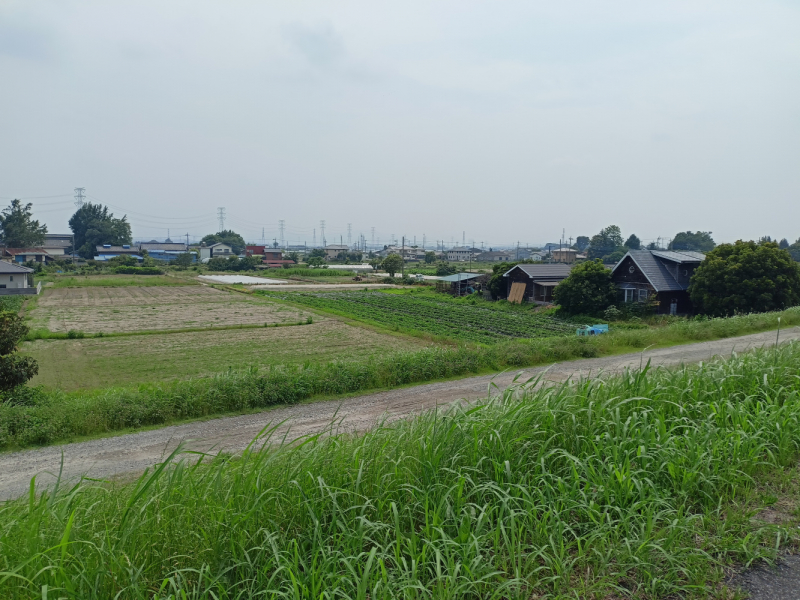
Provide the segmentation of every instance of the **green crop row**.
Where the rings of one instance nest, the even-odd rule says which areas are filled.
[[[310,307],[331,311],[357,319],[371,322],[386,327],[417,332],[454,339],[489,344],[508,339],[549,337],[574,334],[575,326],[550,316],[538,315],[529,311],[513,311],[496,308],[489,304],[477,305],[442,301],[432,297],[410,294],[393,294],[355,291],[346,292],[261,292],[266,295]]]

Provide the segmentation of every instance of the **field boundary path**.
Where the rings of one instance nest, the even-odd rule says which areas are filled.
[[[325,431],[335,422],[338,431],[363,431],[379,423],[409,416],[426,409],[464,399],[473,400],[486,397],[492,385],[504,390],[521,373],[524,379],[542,374],[546,380],[557,382],[582,376],[617,373],[630,368],[635,369],[648,360],[655,366],[674,366],[693,363],[758,347],[775,345],[776,332],[762,333],[621,355],[559,363],[546,367],[528,368],[496,375],[479,376],[366,394],[337,401],[324,401],[282,407],[258,413],[171,426],[85,442],[0,454],[0,501],[26,494],[34,475],[39,489],[53,484],[63,461],[62,479],[72,482],[83,476],[99,479],[107,479],[139,472],[160,462],[181,442],[190,450],[236,452],[243,450],[267,425],[281,423],[276,438],[293,439]],[[781,341],[800,339],[800,327],[781,332]]]

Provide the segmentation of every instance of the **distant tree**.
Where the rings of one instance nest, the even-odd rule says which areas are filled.
[[[193,261],[193,253],[185,252],[178,255],[175,259],[173,263],[177,268],[184,269],[190,267]]]
[[[319,267],[326,263],[324,259],[318,256],[311,256],[306,261],[307,265],[311,268]]]
[[[382,261],[381,257],[375,256],[371,256],[368,263],[373,269],[373,270],[377,272],[380,268]]]
[[[296,264],[298,263],[300,259],[299,257],[299,253],[295,251],[291,252],[286,255],[287,259],[291,260]]]
[[[128,255],[120,255],[112,258],[108,260],[108,264],[115,267],[118,266],[138,266],[138,260],[132,256]]]
[[[783,238],[779,243],[779,248],[784,249],[788,249],[790,245],[787,239],[785,238]]]
[[[399,254],[392,253],[385,258],[382,263],[382,268],[393,278],[397,272],[400,271],[404,263],[403,259]]]
[[[506,294],[506,279],[502,276],[519,263],[517,262],[503,262],[492,265],[492,274],[487,285],[487,288],[491,294],[494,300],[505,298]]]
[[[588,257],[592,259],[603,258],[611,254],[623,246],[623,238],[619,227],[615,225],[611,225],[601,230],[597,235],[591,238],[588,250]]]
[[[324,249],[320,248],[314,248],[316,249],[312,249],[308,256],[310,258],[314,257],[318,257],[324,259],[326,258],[326,253]]]
[[[155,260],[149,254],[147,250],[141,250],[142,262],[141,266],[146,267],[153,267],[157,266]]]
[[[669,250],[676,250],[709,252],[715,248],[715,243],[711,236],[711,232],[706,232],[698,231],[694,233],[690,231],[677,233],[668,247]]]
[[[346,258],[350,263],[359,263],[362,261],[363,253],[359,251],[351,251],[347,253]]]
[[[426,264],[431,264],[435,263],[436,259],[436,253],[433,251],[429,251],[425,253],[425,257],[424,260]]]
[[[10,311],[1,311],[0,316],[0,391],[8,391],[24,384],[38,373],[38,362],[31,357],[15,355],[19,344],[29,330],[22,318]]]
[[[761,312],[783,309],[800,303],[800,266],[793,262],[789,252],[781,249],[773,242],[760,243],[740,241],[733,244],[721,244],[706,255],[706,259],[699,265],[691,279],[689,292],[696,309],[700,312],[713,316],[729,316],[738,313]]]
[[[641,247],[641,242],[639,238],[635,234],[631,234],[627,240],[624,244],[624,246],[631,250],[639,250]]]
[[[577,264],[572,270],[569,276],[555,287],[553,294],[553,300],[566,313],[572,315],[578,314],[599,315],[611,305],[615,304],[617,297],[617,289],[611,278],[611,270],[604,267],[601,260],[597,259]]]
[[[590,238],[587,236],[578,236],[575,245],[575,249],[580,252],[584,252],[588,247],[590,243]]]
[[[40,225],[38,220],[32,219],[32,203],[22,205],[20,200],[14,199],[9,206],[0,213],[0,243],[11,248],[25,248],[41,245],[44,241],[47,230],[46,225]]]
[[[69,221],[69,225],[74,235],[74,244],[76,252],[82,257],[90,259],[95,255],[96,246],[107,244],[116,245],[130,244],[132,236],[130,226],[125,216],[116,219],[113,214],[108,211],[108,207],[98,204],[86,203],[73,214]]]
[[[657,250],[658,248],[656,242],[651,242],[647,245],[647,249],[650,250]]]
[[[240,254],[244,251],[246,244],[242,236],[231,230],[224,230],[215,234],[208,234],[202,238],[201,243],[204,243],[208,246],[218,243],[223,243],[231,247],[234,254]]]
[[[455,274],[457,271],[456,267],[445,261],[440,261],[436,263],[436,269],[435,274],[440,277]]]
[[[787,248],[790,254],[795,261],[800,262],[800,237],[798,240]]]

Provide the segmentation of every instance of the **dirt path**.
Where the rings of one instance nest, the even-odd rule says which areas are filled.
[[[639,366],[641,361],[651,360],[653,366],[670,366],[707,360],[713,356],[774,344],[775,331],[759,334],[653,350],[647,352],[575,361],[490,376],[469,377],[461,380],[428,384],[334,401],[303,404],[279,408],[261,413],[174,426],[104,439],[4,454],[0,454],[0,500],[27,494],[31,478],[36,476],[39,487],[51,485],[59,469],[63,452],[63,477],[70,481],[85,475],[94,478],[107,478],[140,471],[158,462],[181,441],[189,448],[204,451],[213,450],[240,451],[268,424],[283,422],[278,432],[292,439],[324,430],[336,419],[341,429],[352,431],[366,430],[380,420],[401,418],[431,407],[463,399],[477,399],[486,396],[492,382],[500,388],[507,387],[521,371],[526,378],[544,372],[549,381],[563,381],[567,378],[604,372],[611,373]],[[781,341],[800,338],[800,327],[781,332]]]

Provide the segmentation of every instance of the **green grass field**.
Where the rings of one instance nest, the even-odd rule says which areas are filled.
[[[32,380],[32,384],[66,391],[120,386],[204,376],[253,367],[260,370],[272,365],[290,365],[308,363],[325,363],[336,360],[368,360],[372,355],[395,351],[416,349],[424,346],[420,340],[383,334],[344,324],[332,319],[317,316],[312,324],[286,327],[262,327],[216,331],[202,331],[74,340],[40,340],[24,344],[22,352],[37,359],[40,366],[39,375]]]
[[[0,594],[3,598],[238,599],[252,598],[459,599],[615,599],[732,598],[724,589],[724,568],[773,558],[783,549],[797,544],[800,419],[800,344],[790,344],[778,350],[753,352],[689,369],[632,372],[620,377],[528,390],[468,407],[456,406],[376,429],[362,436],[317,436],[304,442],[197,461],[196,455],[166,457],[166,463],[131,483],[91,482],[5,503],[0,509]]]

